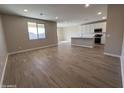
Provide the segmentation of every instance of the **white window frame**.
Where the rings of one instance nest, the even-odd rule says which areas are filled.
[[[31,22],[27,22],[28,30],[28,36],[29,40],[37,40],[42,39],[46,39],[46,32],[45,24],[43,23]],[[35,39],[31,39],[30,36],[29,25],[28,24],[30,23],[35,23],[36,25],[37,33],[36,31],[37,35],[37,38]],[[39,36],[38,25],[39,24],[45,25],[44,26],[45,31],[44,29],[45,33],[44,32],[45,37],[44,38],[40,38]]]

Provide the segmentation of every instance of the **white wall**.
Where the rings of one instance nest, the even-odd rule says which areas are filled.
[[[57,30],[58,41],[65,41],[63,28],[62,27],[58,27]]]
[[[64,39],[67,41],[71,41],[71,37],[80,37],[81,35],[81,31],[80,26],[73,26],[69,27],[65,27],[63,28],[64,34]]]

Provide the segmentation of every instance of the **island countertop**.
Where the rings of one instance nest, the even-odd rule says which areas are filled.
[[[94,37],[70,37],[73,39],[94,39]]]
[[[94,37],[71,37],[71,45],[79,46],[83,47],[87,47],[92,48],[94,47]]]

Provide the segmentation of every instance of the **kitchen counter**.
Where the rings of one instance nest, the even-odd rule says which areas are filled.
[[[93,48],[94,46],[94,37],[72,37],[71,40],[71,45],[84,47]]]
[[[95,37],[72,37],[72,39],[93,39]]]

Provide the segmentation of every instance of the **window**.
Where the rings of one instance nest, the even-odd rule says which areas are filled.
[[[38,39],[42,39],[46,38],[45,33],[45,28],[44,24],[39,24],[31,22],[28,22],[28,27],[29,39],[31,40]]]
[[[44,24],[37,24],[38,30],[38,37],[41,38],[45,38],[45,29]]]

